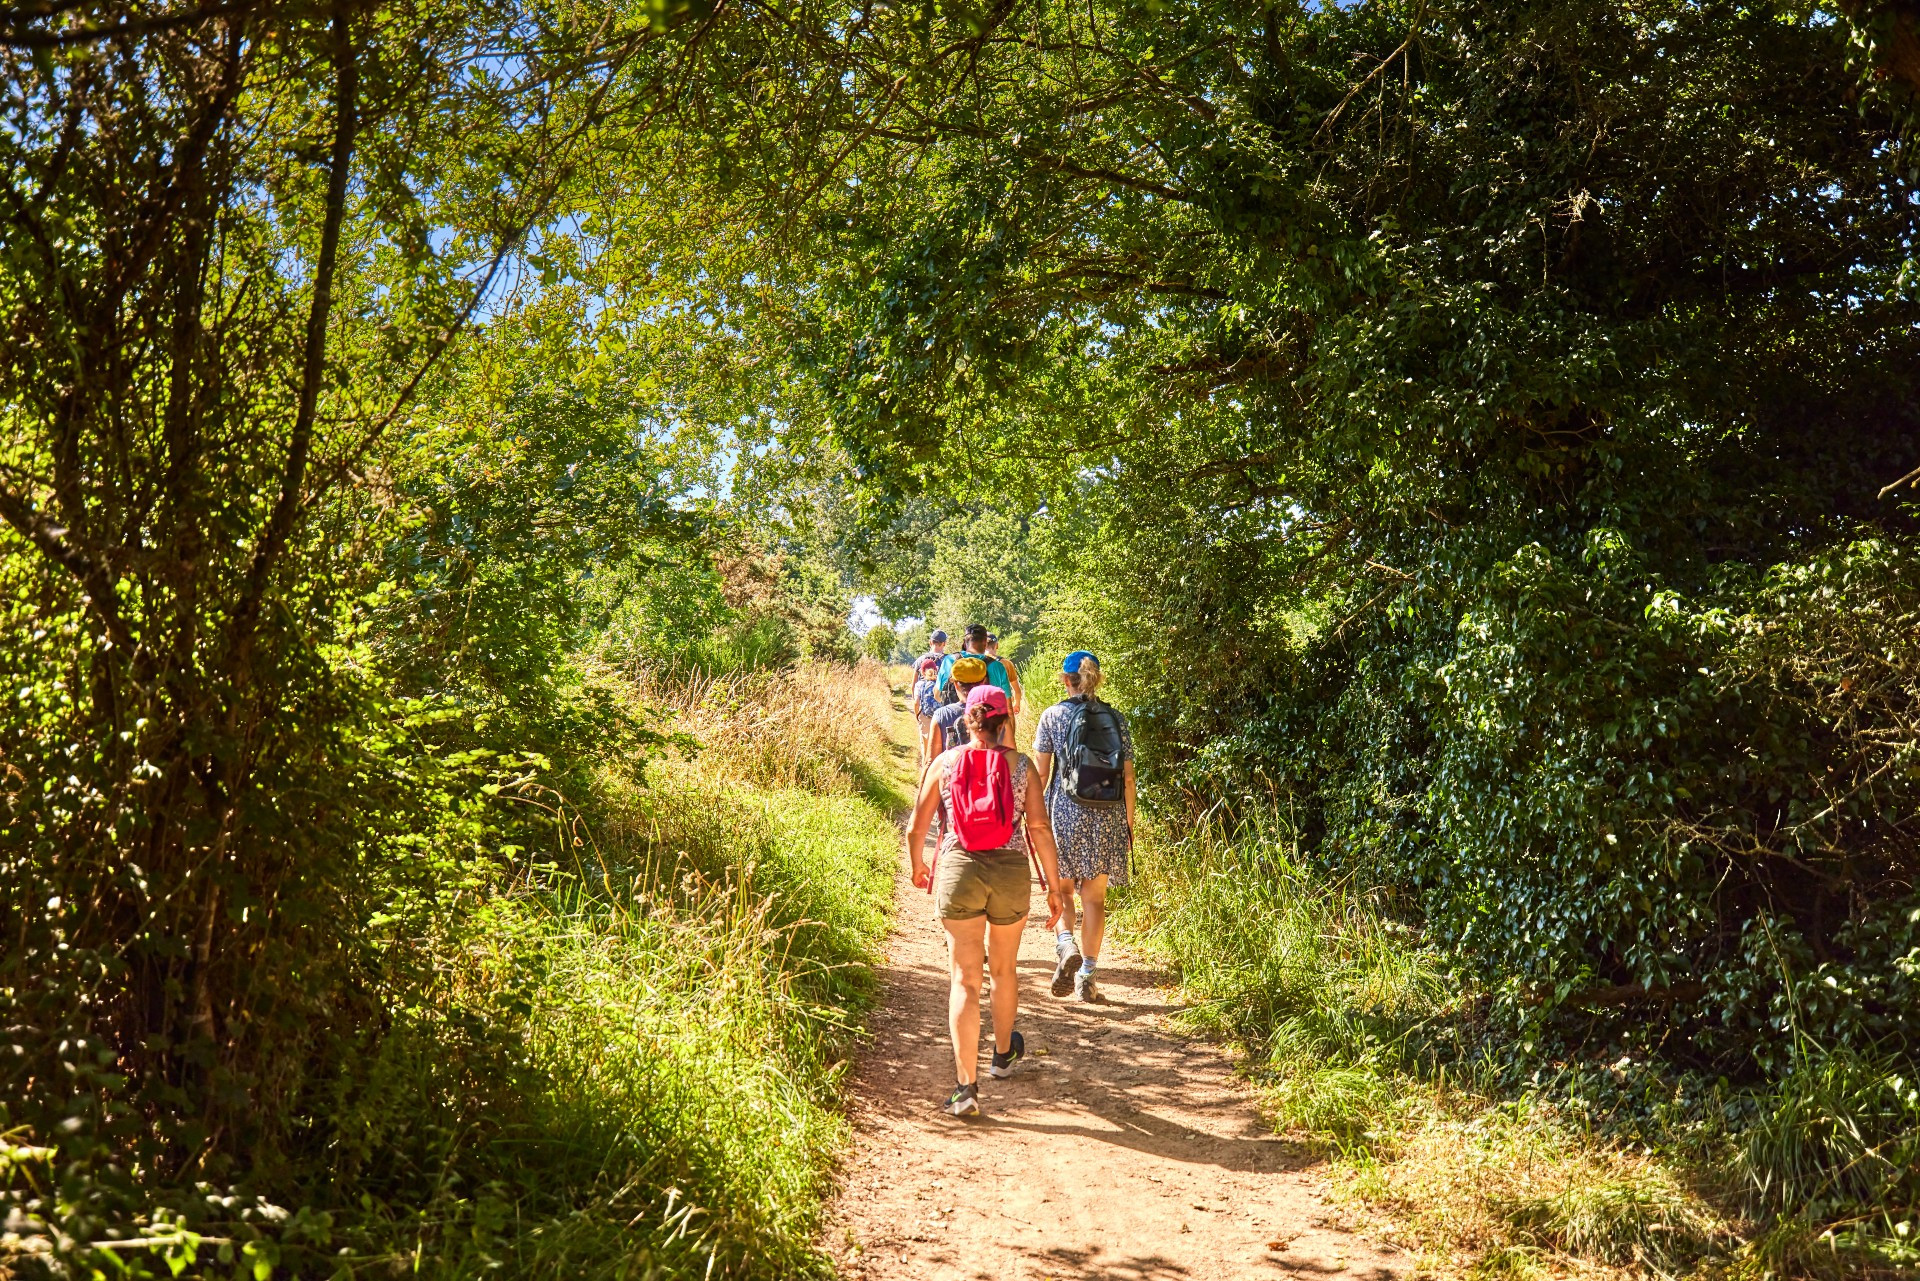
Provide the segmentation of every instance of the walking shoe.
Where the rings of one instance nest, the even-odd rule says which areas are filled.
[[[1082,964],[1083,958],[1078,947],[1070,937],[1056,941],[1057,964],[1051,985],[1051,994],[1057,998],[1063,998],[1074,989],[1075,976]]]
[[[1011,1033],[1009,1050],[1004,1054],[996,1052],[991,1059],[988,1071],[990,1076],[1003,1079],[1013,1075],[1014,1063],[1024,1055],[1024,1039],[1020,1031],[1015,1030]]]
[[[956,1117],[976,1117],[982,1114],[979,1105],[977,1083],[958,1084],[942,1110]]]
[[[1097,991],[1093,974],[1080,973],[1075,975],[1073,982],[1075,996],[1079,1001],[1091,1003],[1101,1003],[1105,1000]]]

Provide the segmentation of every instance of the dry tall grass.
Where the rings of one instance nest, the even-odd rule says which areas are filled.
[[[637,667],[622,671],[637,701],[669,714],[674,729],[699,745],[689,756],[695,769],[708,776],[764,788],[798,788],[828,794],[847,793],[885,778],[891,698],[885,667],[865,657],[853,665],[812,661],[789,669],[756,671],[720,676]]]

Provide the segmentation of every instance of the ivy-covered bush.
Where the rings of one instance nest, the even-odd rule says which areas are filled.
[[[1409,583],[1364,626],[1275,635],[1271,650],[1237,664],[1238,694],[1204,715],[1167,686],[1147,689],[1140,708],[1143,736],[1174,762],[1173,788],[1189,797],[1277,809],[1323,866],[1393,889],[1403,911],[1474,970],[1508,1018],[1530,1020],[1559,1007],[1612,1018],[1615,1033],[1660,1041],[1675,1058],[1736,1075],[1789,1070],[1800,1047],[1913,1053],[1920,937],[1914,837],[1920,821],[1920,555],[1906,540],[1859,539],[1762,571],[1720,564],[1695,591],[1677,590],[1613,529],[1597,528],[1565,555],[1533,541],[1487,566],[1470,595],[1449,584]],[[1137,641],[1136,661],[1156,656]]]

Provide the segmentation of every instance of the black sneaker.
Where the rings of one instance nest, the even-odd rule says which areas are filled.
[[[1075,976],[1083,962],[1082,954],[1070,936],[1066,939],[1056,941],[1057,966],[1051,984],[1051,994],[1057,998],[1063,998],[1073,991]]]
[[[1014,1063],[1024,1055],[1024,1039],[1020,1031],[1016,1030],[1011,1033],[1009,1050],[1005,1053],[996,1053],[992,1056],[988,1070],[990,1076],[1003,1079],[1013,1075]]]
[[[981,1115],[976,1082],[957,1085],[942,1110],[956,1117],[976,1117]]]

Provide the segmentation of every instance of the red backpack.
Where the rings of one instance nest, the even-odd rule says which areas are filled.
[[[1017,820],[1011,766],[1005,749],[964,749],[952,766],[950,787],[953,830],[963,848],[971,852],[1005,848],[1011,840]]]

